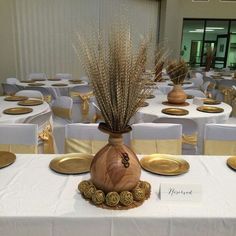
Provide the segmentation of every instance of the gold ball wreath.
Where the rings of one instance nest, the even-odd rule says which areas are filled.
[[[91,199],[93,195],[96,191],[96,187],[93,185],[91,185],[87,188],[86,189],[83,193],[84,193],[85,198],[90,199]]]
[[[83,193],[85,192],[87,188],[91,185],[91,182],[86,180],[82,181],[81,181],[78,186],[79,191]]]
[[[92,196],[92,202],[96,205],[102,204],[105,200],[105,195],[103,191],[101,190],[97,190]]]
[[[145,190],[139,187],[137,187],[132,191],[134,199],[137,201],[144,201],[145,199]]]
[[[133,196],[131,192],[127,191],[124,191],[120,193],[120,200],[121,204],[125,205],[123,206],[128,206],[132,204],[133,202]]]
[[[116,192],[109,192],[106,196],[106,204],[109,206],[113,207],[117,205],[118,205],[119,201],[120,201],[120,197],[118,193]]]

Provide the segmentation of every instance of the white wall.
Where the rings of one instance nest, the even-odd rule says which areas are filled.
[[[151,28],[153,32],[153,44],[150,51],[155,51],[157,37],[158,17],[158,4],[157,0],[56,0],[0,0],[0,34],[1,38],[0,51],[0,79],[3,80],[8,77],[13,76],[23,79],[31,72],[46,72],[49,76],[53,76],[58,72],[72,73],[76,79],[84,74],[77,57],[74,52],[72,45],[75,39],[75,32],[82,32],[88,35],[92,32],[102,30],[108,32],[113,18],[123,15],[128,17],[132,25],[135,41],[143,34],[149,32]],[[5,55],[4,59],[1,55]]]

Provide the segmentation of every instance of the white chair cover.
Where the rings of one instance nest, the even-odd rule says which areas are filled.
[[[204,141],[205,147],[204,154],[209,155],[236,155],[236,124],[206,124],[205,129]]]
[[[189,89],[185,90],[185,93],[188,95],[193,95],[195,97],[206,98],[206,96],[202,91],[193,89]]]
[[[198,127],[196,122],[190,119],[180,118],[169,118],[165,117],[163,118],[159,118],[153,121],[155,123],[166,123],[181,124],[182,126],[182,131],[183,135],[182,140],[182,154],[184,155],[188,155],[197,154],[197,133]]]
[[[6,81],[7,84],[15,84],[21,82],[16,78],[7,78]]]
[[[192,82],[193,82],[193,87],[192,88],[200,89],[200,87],[203,83],[204,82],[203,79],[203,75],[202,74],[197,72],[195,75],[196,77],[189,80]]]
[[[38,142],[37,133],[38,135],[38,129],[37,125],[33,124],[0,124],[0,131],[1,129],[0,136],[0,145],[9,145],[7,144],[16,145],[23,145],[37,147]],[[37,148],[36,147],[36,150],[37,152]]]
[[[19,96],[26,96],[30,98],[35,98],[43,100],[44,99],[43,95],[40,91],[32,90],[23,90],[19,91],[14,95]]]
[[[72,79],[72,74],[66,73],[57,73],[55,76],[55,78],[60,79],[64,79],[68,80]]]
[[[3,93],[5,95],[13,95],[20,90],[17,85],[13,84],[2,83]]]
[[[47,79],[47,75],[44,73],[30,73],[28,76],[28,80],[45,79]]]
[[[141,151],[142,148],[136,146],[138,145],[133,145],[133,143],[137,140],[143,142],[147,141],[147,145],[149,141],[153,141],[158,140],[162,142],[162,150],[164,150],[166,154],[181,154],[181,149],[182,129],[182,125],[178,124],[167,124],[143,123],[139,123],[141,124],[136,124],[132,125],[131,140],[131,146],[137,154],[145,154],[145,152],[148,152],[148,147],[144,148],[146,149],[145,151]],[[172,150],[172,148],[168,148],[168,142],[169,144],[172,140],[176,144],[176,150]],[[142,143],[143,147],[145,146],[144,142],[143,144]],[[137,147],[140,150],[136,150]]]

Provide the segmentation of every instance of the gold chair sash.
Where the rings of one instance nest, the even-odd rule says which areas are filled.
[[[182,146],[182,141],[181,139],[177,139],[159,140],[147,140],[135,139],[131,141],[131,146],[133,150],[136,154],[151,154],[155,153],[172,154],[179,155],[182,153],[182,149],[181,144]]]
[[[50,103],[52,100],[52,95],[44,95],[43,98],[44,101],[48,103]]]
[[[97,113],[95,113],[95,114],[92,121],[93,123],[97,123],[98,120],[104,120],[102,115],[101,115]]]
[[[204,155],[236,155],[236,141],[232,140],[234,141],[213,140],[205,140],[204,145]]]
[[[71,92],[71,94],[70,92],[71,97],[78,97],[82,100],[81,111],[82,117],[82,121],[88,121],[89,107],[89,99],[93,96],[94,96],[92,91],[88,93]]]
[[[55,153],[54,148],[54,141],[53,137],[51,124],[48,124],[38,135],[38,136],[43,142],[43,150],[45,154],[53,154]]]
[[[57,107],[53,107],[51,108],[54,115],[62,118],[70,120],[71,118],[71,110],[66,108]]]
[[[197,144],[197,133],[192,133],[194,134],[186,135],[188,134],[183,134],[182,137],[182,144],[187,144],[196,146]]]
[[[15,144],[0,144],[0,150],[3,151],[7,151],[19,154],[37,154],[38,150],[37,149],[37,145],[31,145]]]
[[[107,144],[107,141],[91,140],[84,140],[74,139],[70,138],[65,140],[65,153],[72,153],[76,152],[83,153],[92,154],[96,153],[103,147]]]

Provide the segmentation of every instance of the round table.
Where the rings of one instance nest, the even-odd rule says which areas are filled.
[[[77,86],[83,86],[88,84],[88,82],[84,81],[81,82],[83,83],[71,83],[70,81],[61,79],[63,80],[55,81],[46,80],[44,81],[37,81],[33,83],[36,83],[45,84],[41,86],[33,86],[27,83],[21,83],[23,82],[17,83],[17,85],[18,87],[23,89],[27,88],[31,88],[35,90],[38,88],[39,92],[40,90],[40,88],[45,88],[49,91],[47,92],[52,95],[54,99],[55,98],[61,96],[69,96],[69,90],[74,87]],[[53,86],[57,84],[65,84],[65,86]]]
[[[173,83],[170,80],[168,81],[169,80],[162,82],[157,82],[157,86],[159,89],[163,94],[167,94],[173,89],[173,85],[169,85]],[[185,89],[193,87],[193,83],[192,82],[188,82],[188,83],[182,85],[182,88]]]
[[[198,147],[199,153],[202,153],[203,149],[203,145],[204,131],[205,124],[212,123],[225,123],[229,118],[230,114],[232,110],[232,107],[227,104],[222,102],[221,104],[214,106],[220,107],[224,109],[224,112],[220,113],[209,113],[201,112],[195,109],[200,105],[197,105],[193,104],[193,99],[189,99],[186,101],[190,104],[187,106],[171,106],[163,105],[162,103],[163,101],[167,101],[167,97],[164,95],[156,95],[156,97],[155,98],[146,100],[149,104],[149,106],[141,108],[137,113],[134,118],[134,122],[139,123],[146,122],[153,122],[155,119],[163,117],[179,118],[184,119],[186,118],[191,119],[197,123],[198,129]],[[176,107],[185,109],[189,111],[188,115],[181,116],[167,115],[161,112],[163,108],[173,108],[173,107],[177,108]]]
[[[20,115],[11,115],[5,114],[2,112],[6,109],[16,107],[27,107],[25,106],[21,106],[17,105],[18,102],[9,101],[5,101],[4,98],[6,97],[0,97],[0,123],[24,123],[27,118],[35,116],[41,113],[43,113],[51,110],[49,104],[45,102],[43,102],[43,104],[35,106],[26,106],[33,109],[33,111],[29,113]]]

